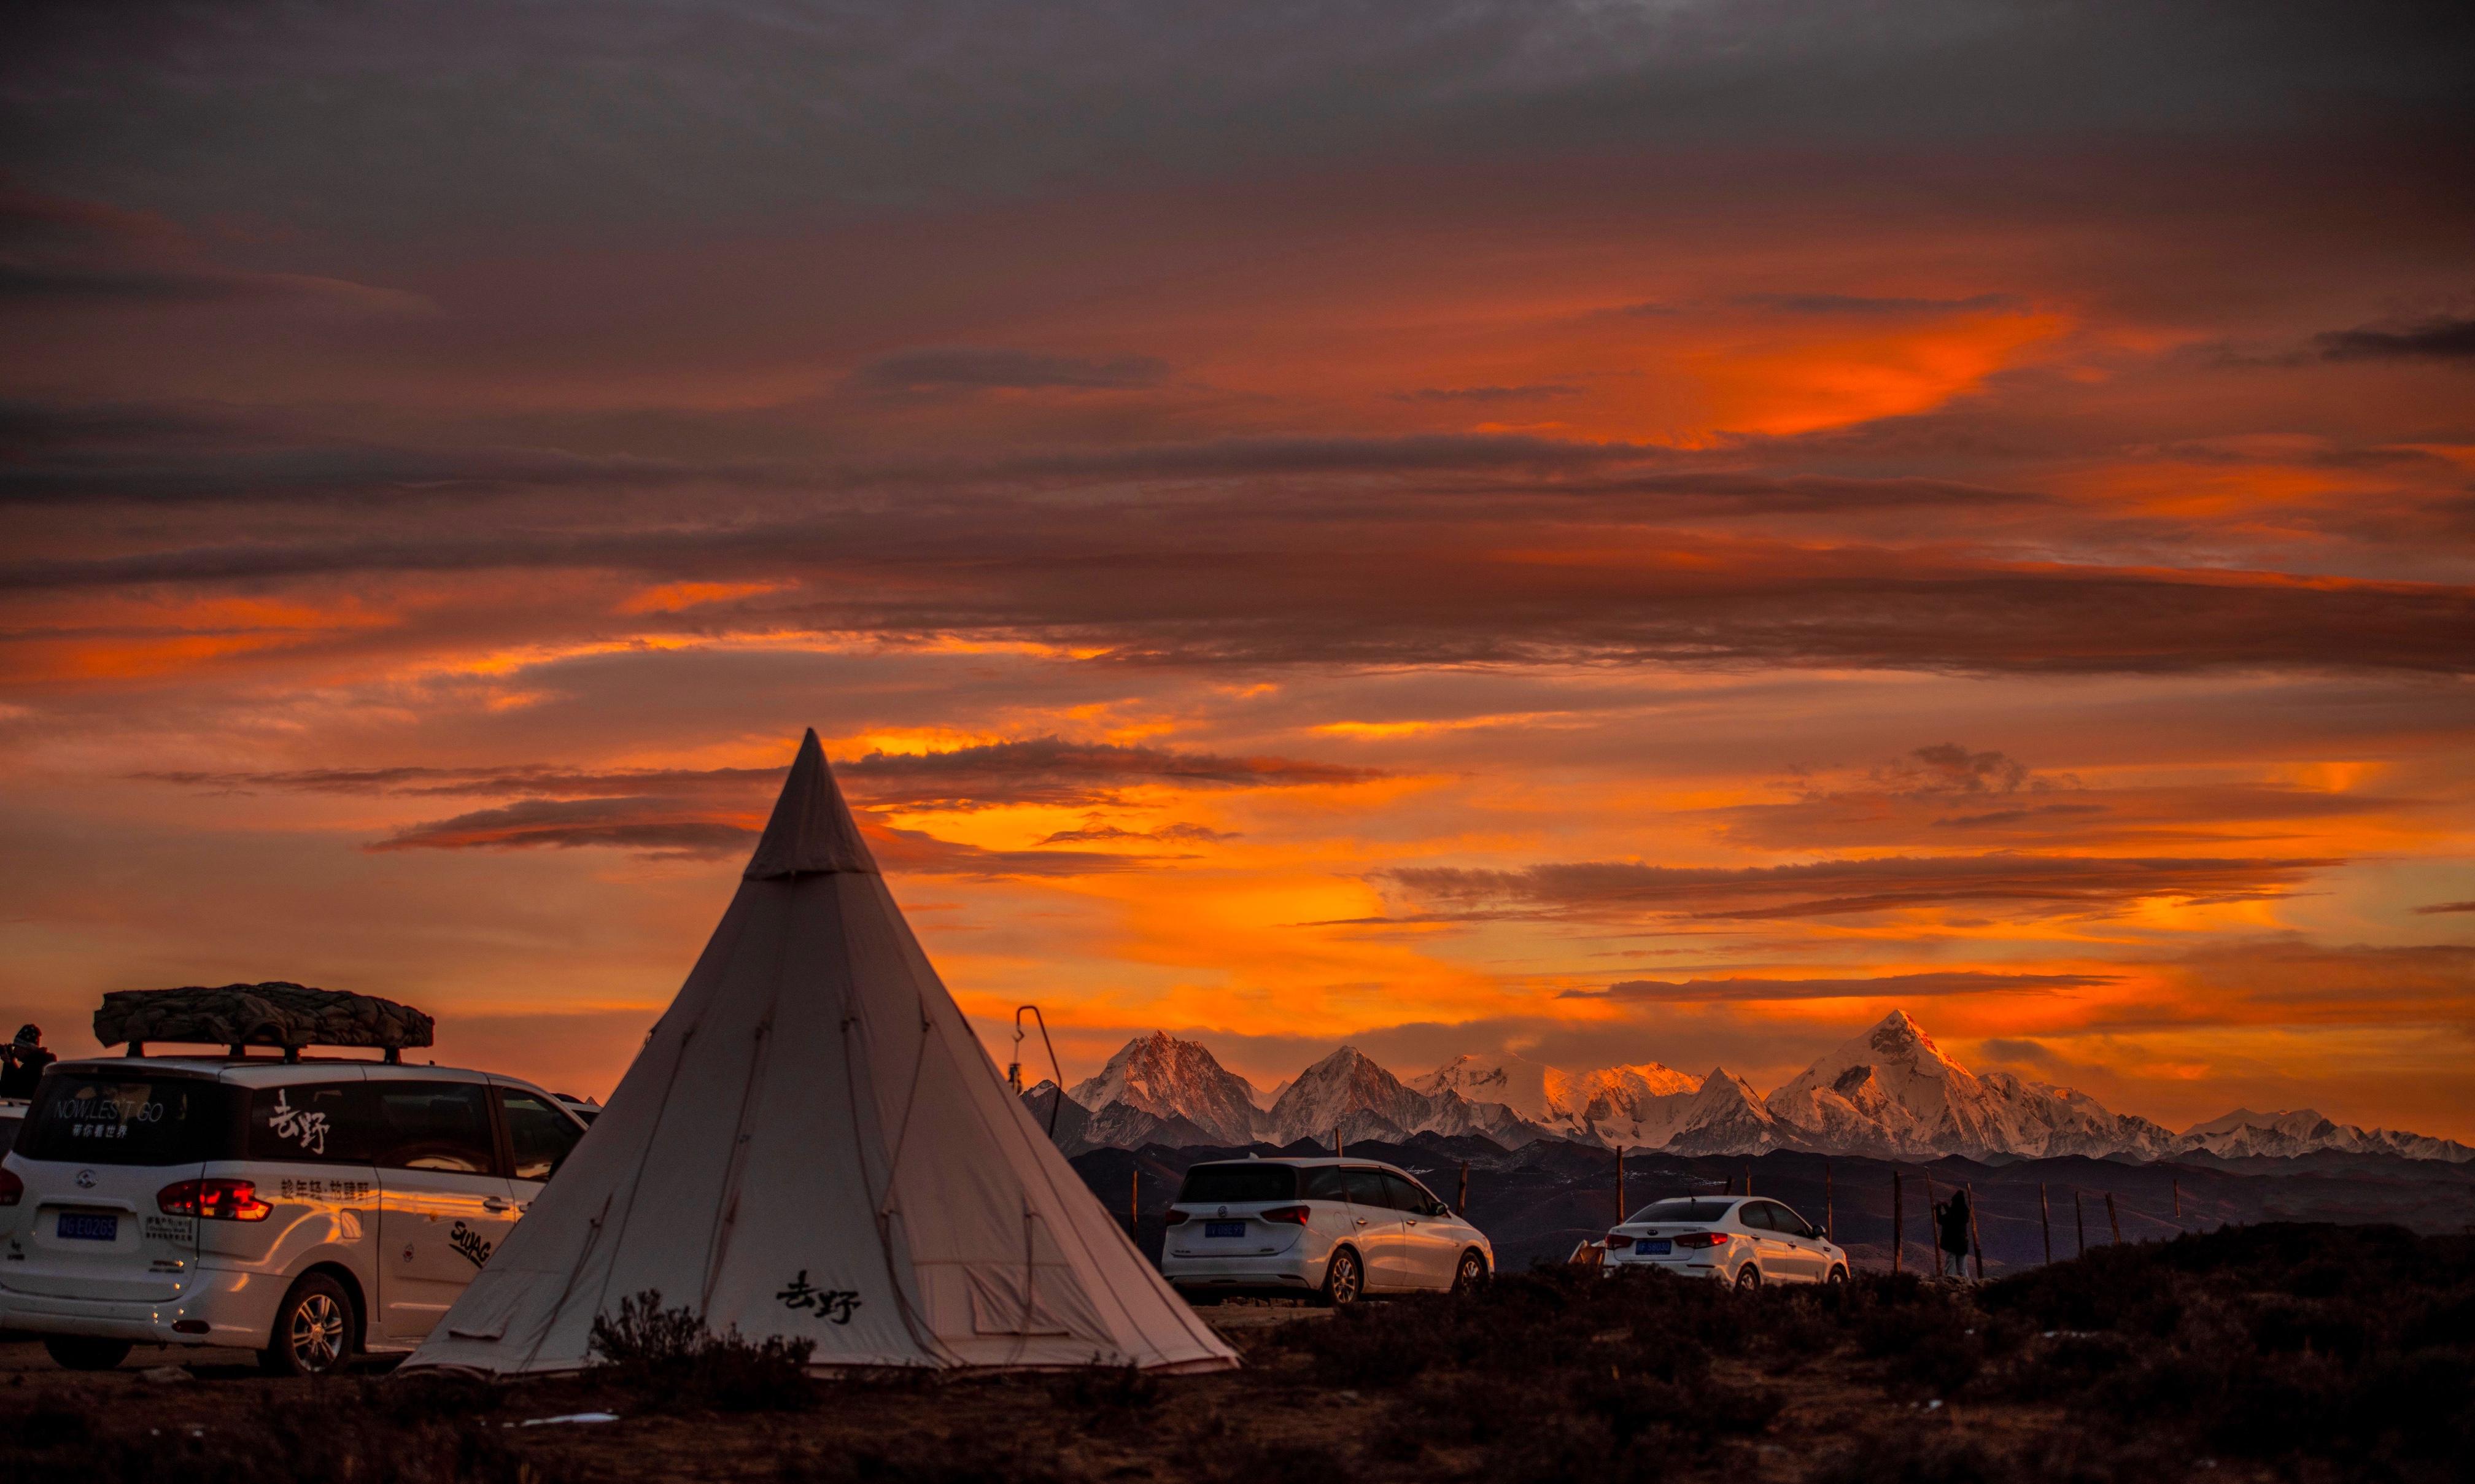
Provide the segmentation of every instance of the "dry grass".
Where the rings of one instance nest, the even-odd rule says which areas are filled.
[[[1112,1370],[957,1379],[904,1375],[813,1382],[755,1358],[756,1384],[696,1381],[700,1364],[727,1375],[744,1356],[699,1333],[669,1345],[658,1323],[627,1363],[560,1379],[497,1387],[432,1376],[306,1383],[233,1378],[160,1387],[121,1375],[32,1372],[0,1388],[0,1476],[267,1483],[674,1478],[925,1484],[1001,1478],[1023,1484],[1170,1477],[1205,1483],[1293,1476],[1507,1484],[1759,1478],[1834,1484],[2084,1484],[2176,1477],[2439,1483],[2475,1477],[2475,1242],[2382,1229],[2282,1227],[2109,1251],[1978,1291],[1870,1277],[1838,1294],[1801,1289],[1748,1296],[1648,1275],[1550,1271],[1503,1279],[1478,1296],[1424,1298],[1230,1327],[1249,1365],[1234,1375],[1165,1378]],[[621,1412],[616,1423],[523,1427],[523,1420],[591,1410]]]

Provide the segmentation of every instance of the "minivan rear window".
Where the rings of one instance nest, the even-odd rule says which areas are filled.
[[[53,1072],[43,1077],[15,1138],[14,1153],[28,1159],[107,1165],[147,1166],[187,1164],[225,1156],[235,1141],[235,1106],[230,1089],[206,1078]]]
[[[1197,1165],[1188,1170],[1177,1202],[1184,1204],[1212,1204],[1282,1201],[1297,1199],[1297,1172],[1293,1166],[1257,1162]]]

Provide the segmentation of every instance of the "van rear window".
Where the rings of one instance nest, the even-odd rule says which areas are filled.
[[[1294,1200],[1297,1193],[1297,1172],[1292,1166],[1256,1162],[1196,1165],[1188,1170],[1177,1201],[1188,1204],[1216,1204]]]
[[[235,1106],[230,1090],[211,1079],[53,1072],[43,1078],[15,1139],[13,1151],[25,1159],[135,1166],[184,1164],[227,1156],[235,1142]]]

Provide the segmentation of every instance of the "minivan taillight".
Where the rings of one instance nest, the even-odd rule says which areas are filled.
[[[1182,1210],[1171,1207],[1164,1212],[1164,1226],[1174,1226],[1182,1224],[1189,1219],[1189,1213]]]
[[[1311,1214],[1310,1207],[1301,1204],[1273,1208],[1257,1213],[1256,1219],[1266,1223],[1307,1225]]]
[[[1703,1249],[1718,1247],[1728,1240],[1728,1234],[1712,1231],[1680,1232],[1671,1238],[1678,1249]]]
[[[25,1188],[22,1180],[12,1171],[0,1167],[0,1206],[12,1206],[20,1203]]]
[[[256,1197],[254,1181],[228,1180],[191,1180],[175,1183],[159,1192],[159,1208],[165,1214],[218,1220],[252,1222],[266,1220],[273,1206]]]

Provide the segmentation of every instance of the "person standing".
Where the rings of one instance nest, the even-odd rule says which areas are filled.
[[[1967,1259],[1971,1247],[1971,1213],[1967,1190],[1963,1187],[1955,1189],[1949,1202],[1938,1204],[1936,1211],[1939,1221],[1938,1245],[1941,1252],[1951,1254],[1954,1272],[1964,1277],[1967,1274]]]
[[[32,1099],[43,1070],[58,1059],[54,1054],[42,1046],[40,1028],[30,1024],[20,1028],[12,1043],[0,1051],[0,1098]]]

